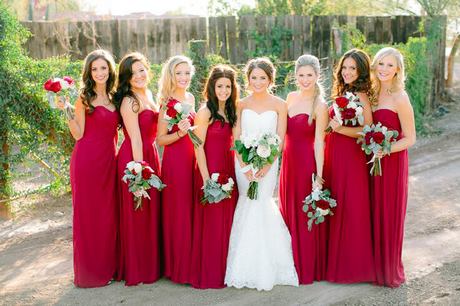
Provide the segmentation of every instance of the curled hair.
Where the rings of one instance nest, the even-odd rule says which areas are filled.
[[[306,54],[301,56],[296,60],[295,65],[295,74],[297,75],[298,70],[302,67],[307,66],[311,67],[314,71],[317,77],[317,80],[315,84],[315,93],[312,106],[312,112],[308,119],[308,123],[311,124],[315,116],[314,111],[316,108],[317,104],[324,100],[324,89],[320,81],[321,73],[321,68],[320,63],[318,58],[310,54]]]
[[[344,54],[341,58],[334,72],[334,79],[332,93],[333,98],[344,95],[346,91],[347,92],[362,92],[368,95],[368,96],[372,96],[372,92],[370,74],[370,59],[368,55],[363,51],[359,49],[351,49]],[[358,77],[354,82],[350,84],[345,84],[342,74],[343,62],[348,58],[352,58],[356,62]]]
[[[182,63],[187,63],[191,70],[191,76],[193,76],[195,69],[191,59],[185,56],[181,55],[177,55],[169,58],[165,64],[163,65],[160,78],[158,82],[158,96],[157,98],[160,103],[164,103],[168,101],[172,96],[176,88],[175,77],[175,70],[178,65]]]
[[[244,71],[246,75],[247,81],[247,85],[249,85],[249,82],[250,76],[253,70],[257,68],[261,69],[266,73],[268,77],[270,82],[269,88],[270,92],[273,87],[274,87],[276,74],[276,70],[274,66],[274,65],[269,58],[265,57],[261,57],[249,60],[244,69]]]
[[[395,58],[397,66],[397,71],[392,81],[392,85],[390,89],[391,92],[395,92],[401,90],[405,88],[405,75],[404,60],[402,55],[399,50],[391,47],[386,47],[379,50],[376,54],[372,62],[371,67],[371,73],[372,85],[374,96],[371,100],[372,104],[375,105],[378,103],[377,98],[380,93],[381,87],[381,83],[376,74],[376,69],[380,61],[384,58],[388,56],[392,56]]]
[[[111,54],[105,50],[99,49],[93,51],[87,55],[84,61],[80,90],[80,97],[84,105],[89,109],[89,113],[92,113],[94,111],[94,107],[91,102],[96,99],[97,95],[95,89],[96,84],[91,74],[92,70],[92,66],[93,62],[99,59],[105,60],[108,66],[109,72],[108,78],[106,82],[106,93],[109,98],[109,100],[112,104],[112,98],[114,94],[115,90],[116,74],[115,67],[115,63],[113,58]]]
[[[217,65],[212,68],[208,77],[203,94],[206,102],[207,108],[211,111],[210,121],[215,120],[220,120],[224,125],[225,119],[218,112],[219,106],[219,102],[215,90],[215,86],[218,79],[222,78],[226,78],[230,80],[231,84],[231,93],[229,97],[225,103],[225,114],[232,128],[235,124],[237,119],[236,112],[236,103],[238,99],[238,92],[239,90],[236,82],[237,72],[228,65]]]
[[[128,97],[132,98],[132,108],[133,112],[137,113],[140,109],[140,102],[138,98],[132,90],[130,82],[132,78],[133,74],[132,65],[137,62],[141,62],[145,68],[149,73],[150,69],[150,66],[148,61],[145,56],[138,52],[134,52],[128,54],[123,57],[119,64],[118,73],[118,83],[116,92],[114,98],[116,109],[120,109],[123,98]]]

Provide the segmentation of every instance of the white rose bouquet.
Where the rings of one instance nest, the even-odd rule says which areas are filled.
[[[275,160],[276,157],[280,155],[280,145],[281,141],[278,134],[266,133],[261,135],[250,135],[242,134],[240,140],[236,140],[234,146],[232,149],[237,151],[241,156],[244,163],[248,164],[248,168],[242,171],[252,169],[254,173],[262,169],[265,165],[272,164]],[[247,195],[251,200],[257,199],[258,195],[258,182],[254,180],[250,182]]]
[[[204,186],[202,187],[204,195],[201,199],[201,203],[204,205],[207,203],[211,204],[213,203],[217,203],[223,200],[231,197],[232,192],[234,185],[234,180],[228,175],[224,173],[212,173],[211,178],[206,181]]]

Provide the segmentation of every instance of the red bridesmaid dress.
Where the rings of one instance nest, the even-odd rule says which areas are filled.
[[[91,114],[87,113],[85,117],[85,128],[83,137],[76,142],[70,162],[70,177],[73,199],[73,236],[74,258],[74,284],[79,287],[97,287],[107,285],[114,276],[117,265],[117,240],[118,222],[116,158],[116,145],[117,127],[119,123],[119,114],[115,111],[111,111],[103,106],[97,106]]]
[[[331,282],[344,283],[371,282],[375,281],[375,271],[373,253],[369,185],[369,170],[367,166],[367,159],[356,139],[332,131],[326,138],[325,159],[325,186],[331,190],[331,196],[338,202],[333,215],[329,220],[329,232],[326,280]]]
[[[308,124],[309,114],[299,114],[287,119],[287,130],[285,138],[285,145],[282,158],[282,163],[280,175],[279,193],[280,197],[280,209],[291,236],[294,261],[300,284],[310,284],[314,281],[318,281],[324,279],[326,270],[327,242],[327,221],[318,225],[313,225],[312,230],[309,232],[307,224],[308,219],[302,208],[305,197],[311,193],[312,179],[312,173],[316,173],[316,165],[314,153],[315,125],[315,121],[310,125]]]
[[[123,129],[125,139],[120,149],[118,156],[118,171],[120,206],[120,270],[119,280],[124,279],[127,286],[136,285],[140,283],[152,283],[160,278],[160,234],[160,195],[157,189],[151,187],[148,192],[151,199],[144,198],[141,209],[134,210],[134,205],[133,194],[128,191],[128,185],[121,181],[127,163],[133,160],[131,142],[126,129]],[[143,146],[143,159],[152,167],[156,175],[160,175],[160,168],[158,154],[154,143],[156,136],[158,113],[150,109],[146,109],[139,113],[138,118],[139,125]]]
[[[233,143],[232,138],[232,129],[229,123],[223,123],[217,120],[208,126],[206,140],[204,147],[209,174],[216,173],[226,173],[232,177],[235,183],[231,198],[222,201],[218,203],[202,205],[200,201],[203,194],[202,191],[203,182],[198,166],[195,170],[194,181],[194,192],[195,198],[194,202],[193,239],[191,275],[193,287],[202,289],[213,288],[223,288],[226,269],[229,241],[234,213],[238,197],[235,175],[234,164],[234,154],[230,149]]]
[[[373,176],[371,180],[372,185],[371,188],[374,250],[376,273],[376,284],[391,287],[398,287],[405,281],[405,277],[402,259],[402,250],[404,231],[404,223],[406,211],[408,192],[408,153],[406,149],[392,154],[381,159],[382,176]],[[401,131],[401,127],[397,112],[387,109],[379,109],[374,112],[374,123],[380,122],[385,126],[392,130],[397,130],[399,133],[398,139],[402,138]]]
[[[163,232],[164,268],[164,275],[177,283],[190,283],[190,256],[192,244],[192,222],[193,200],[193,176],[195,164],[194,146],[187,135],[175,142],[164,147],[162,162],[162,181],[168,186],[162,192],[162,218]],[[172,134],[179,130],[176,124],[170,132]],[[195,115],[193,112],[191,117],[192,121]]]

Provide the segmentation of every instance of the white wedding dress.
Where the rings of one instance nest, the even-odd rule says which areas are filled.
[[[235,157],[235,168],[239,194],[231,231],[229,250],[225,280],[225,285],[239,288],[246,287],[261,290],[271,290],[274,285],[287,285],[298,286],[298,277],[294,266],[290,235],[279,210],[272,196],[276,185],[278,169],[278,158],[264,177],[259,180],[258,200],[250,200],[246,195],[250,183],[242,172],[238,161]],[[241,132],[245,134],[276,133],[277,127],[277,112],[270,110],[260,114],[249,109],[243,109],[241,117]]]

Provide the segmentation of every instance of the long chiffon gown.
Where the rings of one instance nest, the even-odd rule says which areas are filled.
[[[127,286],[136,285],[140,283],[152,283],[160,278],[160,239],[161,235],[160,230],[160,193],[154,188],[150,188],[148,192],[151,199],[143,198],[142,208],[134,211],[134,204],[133,195],[128,189],[128,185],[121,181],[127,163],[133,160],[131,141],[125,128],[123,130],[125,139],[120,149],[118,157],[118,171],[120,206],[120,236],[121,240],[120,265],[120,271],[119,280],[124,279]],[[154,143],[156,136],[158,113],[152,110],[147,109],[139,113],[138,118],[143,147],[143,159],[152,167],[156,175],[160,175],[159,170],[160,170],[158,154]]]
[[[408,187],[408,155],[407,150],[394,153],[381,159],[382,176],[373,176],[371,182],[373,232],[375,264],[376,270],[376,284],[391,287],[399,287],[405,280],[403,264],[401,260],[404,231],[404,223],[407,205]],[[399,133],[398,139],[402,137],[401,132],[401,125],[397,114],[391,110],[387,109],[379,109],[374,112],[374,123],[380,122],[385,126],[392,130],[397,130]]]
[[[312,173],[316,173],[316,165],[314,153],[315,121],[313,120],[312,125],[308,124],[309,114],[299,114],[287,119],[287,130],[285,138],[285,147],[283,152],[280,176],[279,192],[280,198],[280,210],[291,235],[294,261],[300,284],[310,284],[314,281],[319,281],[324,279],[326,270],[327,242],[327,221],[318,225],[313,225],[312,230],[308,230],[306,214],[302,211],[303,199],[312,192]]]
[[[70,162],[70,175],[73,199],[73,236],[74,258],[74,284],[79,287],[97,287],[107,285],[115,275],[117,263],[117,254],[116,247],[118,223],[118,217],[116,179],[116,144],[117,126],[119,122],[118,112],[113,112],[102,106],[96,106],[93,113],[85,115],[85,129],[83,137],[76,142]]]
[[[229,123],[225,123],[222,125],[221,121],[214,121],[207,129],[206,141],[204,145],[208,170],[210,174],[215,173],[225,173],[231,176],[235,182],[231,198],[222,201],[217,203],[201,205],[200,200],[203,194],[202,191],[203,181],[197,166],[195,170],[194,181],[195,181],[194,188],[195,198],[194,205],[193,238],[192,264],[191,273],[193,287],[202,289],[213,288],[223,288],[227,262],[228,247],[234,212],[238,198],[235,175],[234,164],[234,154],[230,149],[232,146],[232,129]]]
[[[372,234],[370,208],[369,179],[369,171],[366,156],[355,139],[332,131],[326,138],[325,159],[325,186],[331,190],[331,197],[337,200],[337,205],[333,216],[329,218],[329,235],[326,280],[331,282],[344,283],[371,282],[375,281],[375,271],[372,244]]]
[[[164,147],[162,162],[162,180],[168,187],[162,191],[162,220],[163,232],[164,266],[164,275],[177,283],[190,283],[190,256],[192,244],[192,224],[193,202],[193,177],[195,162],[194,148],[189,136],[185,136],[175,142]],[[172,134],[179,130],[176,124],[170,132]],[[191,119],[193,120],[195,114],[191,113]]]

